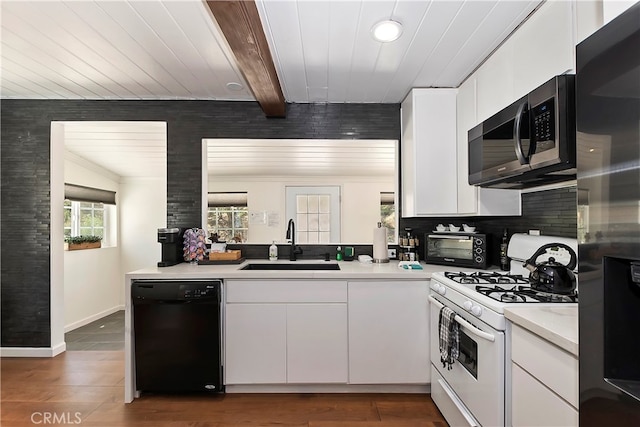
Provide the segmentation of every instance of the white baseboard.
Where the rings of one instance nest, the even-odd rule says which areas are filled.
[[[66,343],[63,342],[53,347],[0,347],[0,357],[53,357],[65,351],[66,349]]]
[[[121,310],[125,309],[125,305],[119,305],[103,311],[87,317],[78,321],[77,321],[65,326],[64,331],[66,333],[88,324],[101,318],[109,315]]]
[[[292,384],[270,385],[225,385],[225,393],[402,393],[427,394],[431,392],[430,384],[422,385],[404,384],[358,385],[336,384]]]

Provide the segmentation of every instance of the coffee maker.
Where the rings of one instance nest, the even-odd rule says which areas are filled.
[[[185,228],[158,228],[158,242],[162,244],[162,254],[161,261],[156,264],[160,267],[172,266],[184,261],[183,254],[183,239]]]

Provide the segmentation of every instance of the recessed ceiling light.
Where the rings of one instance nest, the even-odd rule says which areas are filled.
[[[390,42],[394,41],[398,39],[402,33],[402,26],[399,22],[391,20],[385,20],[377,23],[372,27],[371,32],[373,38],[378,41],[383,42]]]
[[[239,83],[235,82],[231,82],[226,84],[227,88],[232,91],[239,91],[243,89],[243,86]]]

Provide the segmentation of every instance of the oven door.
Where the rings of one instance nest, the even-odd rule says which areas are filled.
[[[438,408],[444,408],[446,413],[453,406],[460,412],[451,420],[447,419],[450,423],[461,416],[468,420],[468,425],[473,425],[473,420],[484,426],[494,426],[505,425],[505,336],[503,331],[498,331],[478,320],[464,310],[440,296],[430,295],[429,299],[431,304],[430,317],[431,347],[430,351],[432,367],[439,374],[431,380],[443,382],[435,385],[436,394],[431,394]],[[449,368],[443,366],[440,358],[439,343],[439,312],[445,304],[457,313],[460,326],[460,343],[458,360]],[[438,392],[442,388],[442,393]]]

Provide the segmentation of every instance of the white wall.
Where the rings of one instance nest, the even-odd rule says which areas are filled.
[[[249,212],[277,212],[279,219],[277,226],[250,224],[249,231],[248,243],[269,243],[274,240],[280,243],[284,243],[288,218],[285,217],[285,187],[295,185],[340,185],[342,197],[341,212],[342,223],[340,243],[363,244],[372,244],[373,231],[380,219],[380,192],[395,192],[395,179],[387,177],[376,178],[366,177],[308,177],[302,178],[278,177],[260,178],[259,182],[254,176],[224,180],[217,178],[208,182],[208,192],[247,191]]]
[[[123,180],[120,185],[119,207],[120,217],[120,243],[121,269],[120,280],[121,286],[120,302],[124,305],[124,274],[138,269],[155,266],[161,259],[161,245],[157,241],[157,229],[166,227],[167,214],[166,207],[166,177],[161,178],[128,178]]]
[[[123,279],[120,268],[120,249],[116,242],[116,246],[94,249],[71,251],[64,251],[64,330],[68,331],[84,325],[120,309],[124,307],[121,295],[123,284]],[[117,177],[96,165],[66,152],[64,163],[64,182],[115,191],[119,200],[120,187]],[[112,219],[117,228],[117,216]]]

